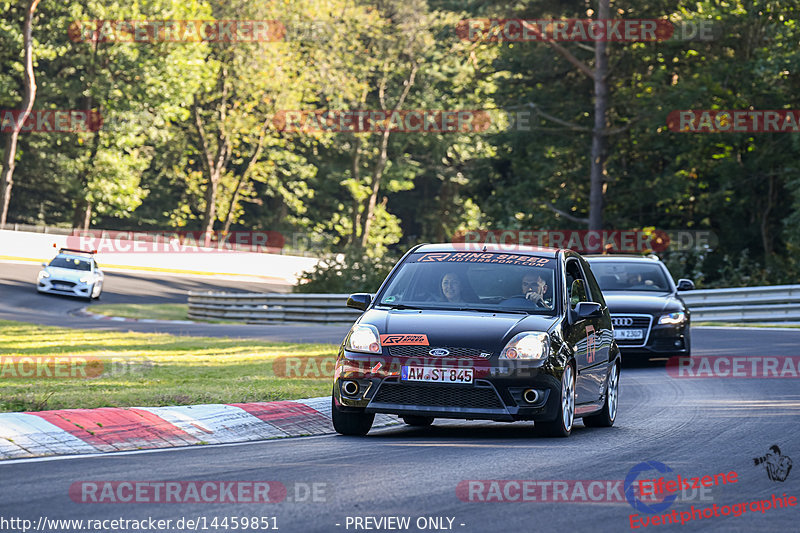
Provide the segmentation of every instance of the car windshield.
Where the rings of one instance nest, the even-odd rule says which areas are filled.
[[[671,287],[663,269],[658,263],[623,262],[614,262],[604,260],[591,262],[591,268],[596,277],[602,291],[633,291],[666,292],[671,291]]]
[[[91,271],[91,263],[87,260],[74,257],[62,256],[57,256],[49,264],[50,267],[65,268],[83,271]]]
[[[379,305],[401,308],[478,310],[496,312],[520,312],[552,315],[556,313],[555,259],[535,256],[478,252],[432,252],[412,254],[403,263],[380,296]]]

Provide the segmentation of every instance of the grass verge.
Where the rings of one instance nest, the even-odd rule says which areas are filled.
[[[331,378],[299,379],[276,376],[272,370],[272,362],[278,357],[335,356],[338,346],[323,344],[298,344],[222,338],[186,337],[159,334],[69,329],[0,320],[0,412],[32,411],[71,408],[154,406],[270,401],[323,396],[330,394]],[[22,372],[52,364],[53,357],[77,357],[70,363],[75,369],[75,361],[90,359],[89,369],[100,367],[101,371],[87,372],[88,378],[64,377],[20,377]]]
[[[177,320],[187,320],[188,304],[98,304],[89,306],[88,311],[97,314],[129,318],[140,319]]]

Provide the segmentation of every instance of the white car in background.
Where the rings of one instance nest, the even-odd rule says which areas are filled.
[[[80,297],[90,300],[100,297],[104,278],[104,274],[95,261],[93,252],[87,252],[65,248],[61,248],[56,257],[52,259],[50,263],[42,263],[43,269],[39,272],[37,280],[37,292],[46,293],[68,295]]]

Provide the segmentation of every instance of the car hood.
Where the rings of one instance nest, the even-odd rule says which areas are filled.
[[[684,310],[684,303],[672,293],[658,292],[654,292],[650,293],[642,291],[613,291],[611,292],[604,292],[603,296],[608,306],[610,313],[614,314],[633,313],[639,313],[652,314],[666,312],[674,312]]]
[[[500,351],[514,334],[524,331],[548,331],[559,319],[554,316],[531,315],[497,312],[483,312],[447,310],[394,310],[370,309],[362,317],[359,323],[367,323],[376,326],[381,334],[426,334],[430,346],[466,347]]]
[[[82,277],[87,275],[92,276],[93,275],[91,271],[83,271],[72,269],[56,267],[48,267],[43,270],[48,272],[51,276],[62,280],[77,281]]]

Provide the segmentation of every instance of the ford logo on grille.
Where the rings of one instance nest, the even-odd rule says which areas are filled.
[[[626,327],[632,326],[634,322],[633,318],[627,317],[612,317],[611,320],[613,326],[617,326]]]
[[[435,348],[428,351],[431,356],[443,357],[449,355],[449,350],[442,348]]]

